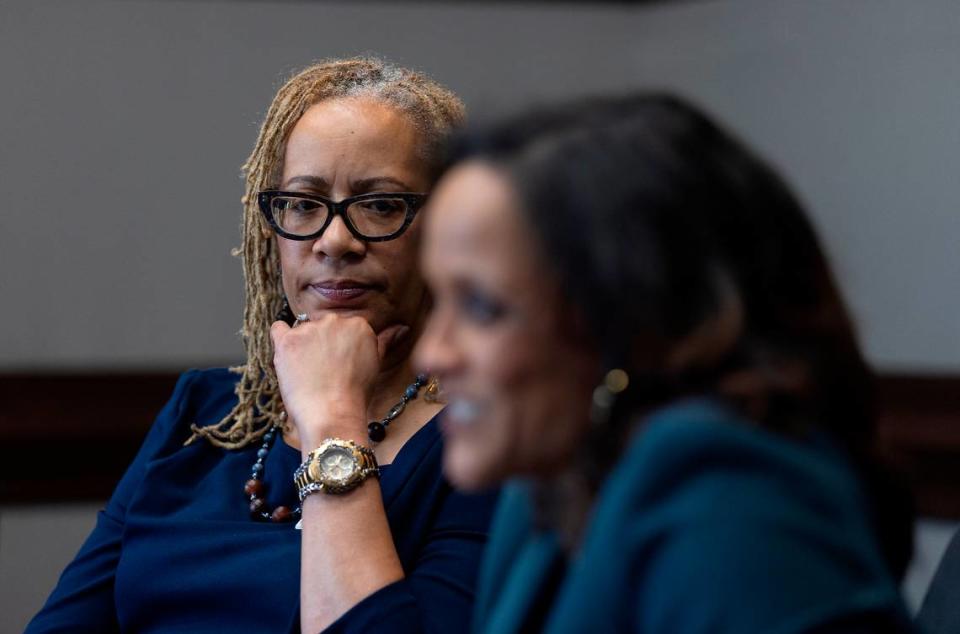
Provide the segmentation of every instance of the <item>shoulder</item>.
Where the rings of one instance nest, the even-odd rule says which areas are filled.
[[[738,623],[746,631],[759,631],[777,624],[816,624],[850,612],[899,609],[896,588],[882,559],[869,519],[870,510],[858,481],[843,455],[822,438],[792,439],[761,429],[715,403],[697,401],[680,404],[654,414],[628,449],[603,491],[591,529],[597,550],[609,548],[611,536],[627,551],[621,581],[639,595],[641,605],[634,614],[653,632],[678,617],[691,595],[704,602],[698,618],[709,631],[712,625]],[[735,605],[750,609],[738,614]]]
[[[142,482],[151,463],[184,450],[184,444],[191,434],[190,425],[219,421],[215,414],[225,415],[235,398],[232,391],[238,377],[225,369],[190,370],[179,376],[171,396],[156,417],[133,461],[118,484],[106,508],[107,514],[121,521],[130,502],[141,488]]]
[[[225,414],[236,402],[235,389],[241,375],[227,368],[210,368],[206,369],[192,369],[184,372],[179,378],[170,402],[176,402],[182,410],[206,423],[209,418]]]
[[[621,496],[643,506],[699,499],[699,503],[690,505],[689,512],[713,512],[715,506],[758,504],[768,496],[775,505],[816,507],[821,511],[847,516],[851,505],[860,506],[863,502],[860,485],[845,456],[824,437],[815,435],[804,438],[790,438],[761,428],[717,403],[707,400],[692,400],[670,406],[653,414],[630,444],[607,483],[607,496]]]
[[[759,427],[712,401],[691,401],[671,406],[652,415],[632,442],[602,490],[597,521],[611,521],[619,513],[619,520],[649,523],[653,510],[662,530],[670,530],[675,535],[707,528],[713,532],[728,526],[732,538],[747,542],[750,533],[788,522],[807,523],[818,528],[843,526],[848,532],[870,537],[867,503],[855,473],[840,450],[823,437],[789,438]]]
[[[147,437],[147,444],[156,445],[169,445],[173,448],[180,447],[190,434],[191,424],[204,425],[218,422],[236,403],[235,388],[239,375],[226,368],[212,368],[210,369],[193,369],[186,371],[179,376],[171,396],[158,415]]]
[[[173,398],[178,398],[187,403],[200,403],[212,398],[217,399],[234,393],[235,387],[241,375],[228,368],[218,367],[219,368],[189,369],[180,375],[175,386]]]

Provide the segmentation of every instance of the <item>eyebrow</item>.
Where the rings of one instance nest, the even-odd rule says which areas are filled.
[[[396,178],[388,176],[379,176],[370,178],[356,180],[351,183],[351,190],[364,192],[373,191],[379,186],[386,185],[392,185],[398,187],[403,191],[414,191],[407,184]],[[329,191],[330,185],[328,181],[321,177],[309,175],[293,176],[283,184],[283,188],[285,189],[297,184],[304,185],[319,191]]]
[[[317,190],[325,191],[329,190],[329,183],[324,178],[315,176],[305,175],[301,176],[295,176],[286,181],[283,185],[284,190],[295,184],[303,184]]]
[[[400,180],[389,176],[382,176],[357,180],[352,183],[352,188],[356,191],[368,191],[375,190],[378,186],[387,185],[392,185],[398,187],[404,191],[413,191],[407,184]]]

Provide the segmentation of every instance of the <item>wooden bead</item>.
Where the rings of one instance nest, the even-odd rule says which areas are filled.
[[[259,497],[262,495],[264,487],[262,481],[252,478],[245,483],[244,489],[245,495]]]
[[[259,519],[261,513],[265,504],[264,500],[260,498],[255,498],[250,501],[249,508],[251,516],[255,518],[255,519]]]
[[[287,507],[281,505],[276,508],[271,515],[271,520],[275,522],[284,522],[290,519],[292,514],[291,510]]]

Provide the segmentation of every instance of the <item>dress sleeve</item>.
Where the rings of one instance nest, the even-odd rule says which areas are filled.
[[[119,631],[114,600],[114,582],[117,565],[120,557],[127,507],[141,481],[147,464],[170,440],[171,433],[181,418],[189,388],[198,372],[192,371],[181,375],[171,398],[158,415],[135,458],[120,481],[105,508],[98,513],[96,525],[73,560],[65,569],[43,608],[28,624],[25,634],[35,634],[61,632],[98,634]]]
[[[473,608],[477,571],[487,536],[496,495],[468,496],[451,490],[447,493],[425,545],[411,570],[406,571],[406,577],[380,589],[358,603],[325,630],[325,634],[348,634],[370,633],[409,634],[463,632],[469,631]]]

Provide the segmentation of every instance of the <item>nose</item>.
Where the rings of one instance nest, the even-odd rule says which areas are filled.
[[[436,304],[415,347],[412,360],[417,372],[430,373],[442,380],[454,374],[463,367],[463,355],[456,342],[453,320],[446,313],[442,306]]]
[[[361,256],[366,252],[367,244],[363,241],[358,239],[350,232],[343,219],[337,214],[320,236],[314,242],[312,246],[312,252],[318,255],[324,255],[333,259],[342,259],[350,255]]]

